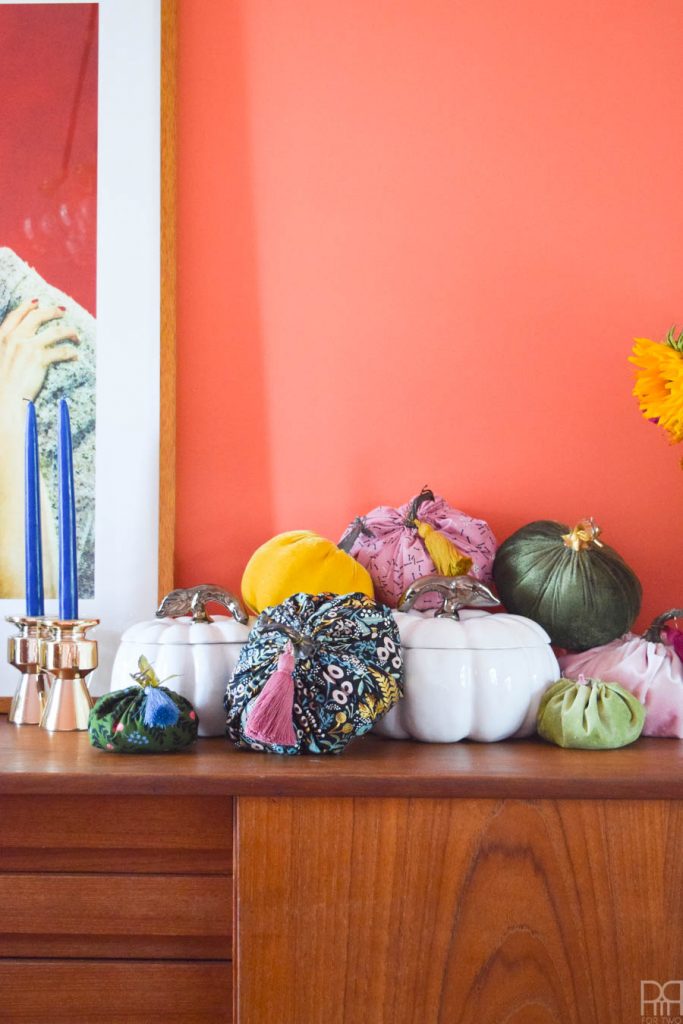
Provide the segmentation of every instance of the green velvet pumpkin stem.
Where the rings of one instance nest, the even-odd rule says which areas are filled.
[[[660,642],[662,629],[667,622],[679,618],[683,618],[683,609],[674,608],[666,612],[655,618],[643,635],[644,639],[650,642]]]
[[[562,540],[566,546],[577,552],[588,549],[593,544],[600,548],[604,545],[598,539],[602,529],[597,525],[592,517],[587,517],[579,522],[572,530],[562,536]]]

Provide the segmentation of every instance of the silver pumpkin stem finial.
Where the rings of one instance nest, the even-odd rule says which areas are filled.
[[[409,611],[420,597],[428,593],[436,593],[443,597],[443,607],[435,613],[436,617],[447,617],[459,620],[459,610],[466,607],[475,608],[494,607],[500,605],[499,601],[488,587],[471,576],[450,577],[439,575],[430,575],[419,579],[409,586],[402,596],[398,604],[398,610]]]
[[[188,588],[177,588],[163,598],[156,613],[157,618],[191,615],[195,623],[209,623],[213,621],[211,617],[206,610],[206,604],[213,602],[220,604],[241,624],[248,624],[248,615],[238,598],[228,591],[215,585],[206,584]]]

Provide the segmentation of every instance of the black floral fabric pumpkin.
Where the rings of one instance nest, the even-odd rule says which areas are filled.
[[[260,614],[241,653],[226,693],[227,735],[240,747],[286,754],[306,753],[340,753],[351,739],[368,731],[402,696],[403,662],[398,629],[390,610],[361,593],[342,595],[297,594]]]

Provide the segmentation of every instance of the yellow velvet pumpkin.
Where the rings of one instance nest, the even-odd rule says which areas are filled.
[[[290,531],[273,537],[254,552],[245,569],[242,580],[242,594],[247,605],[257,613],[268,607],[279,603],[296,593],[318,594],[327,592],[338,594],[361,592],[374,599],[373,583],[368,571],[353,558],[330,541],[310,531]]]

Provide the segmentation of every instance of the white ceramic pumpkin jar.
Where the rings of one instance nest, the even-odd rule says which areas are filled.
[[[211,736],[225,734],[226,716],[223,703],[226,687],[250,630],[248,616],[239,600],[233,594],[211,585],[175,590],[163,599],[154,619],[136,624],[124,632],[114,663],[110,691],[131,686],[131,674],[136,672],[140,655],[146,656],[160,680],[168,679],[168,687],[191,701],[199,716],[199,736]],[[221,604],[232,615],[211,617],[205,609],[209,601]]]
[[[404,698],[379,722],[374,731],[385,737],[447,743],[466,739],[488,742],[534,734],[540,697],[548,686],[560,678],[559,667],[545,630],[530,619],[505,613],[493,614],[479,609],[500,604],[489,589],[472,577],[428,576],[416,582],[404,593],[395,616],[399,627],[404,659]],[[424,593],[438,592],[444,599],[442,610],[435,612],[416,612],[411,608]]]

